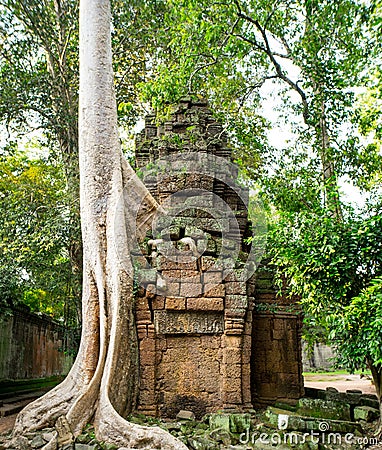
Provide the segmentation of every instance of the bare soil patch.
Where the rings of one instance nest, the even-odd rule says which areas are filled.
[[[0,434],[5,434],[11,431],[13,428],[17,415],[18,414],[14,414],[9,416],[4,417],[0,417]]]
[[[326,389],[328,387],[333,387],[341,392],[345,392],[350,389],[357,389],[366,394],[377,394],[370,376],[362,377],[358,374],[351,375],[349,374],[327,373],[309,373],[304,375],[304,384],[306,387],[310,387],[322,389]]]

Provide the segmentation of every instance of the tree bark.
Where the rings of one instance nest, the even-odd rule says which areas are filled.
[[[185,450],[186,446],[168,433],[158,427],[145,427],[127,422],[124,418],[134,407],[138,390],[138,346],[134,316],[132,264],[129,254],[134,244],[135,228],[143,235],[158,206],[145,187],[124,159],[120,148],[117,125],[117,116],[112,66],[110,28],[110,0],[82,0],[80,4],[80,81],[79,128],[80,193],[83,246],[83,325],[80,349],[73,367],[64,382],[44,396],[26,407],[18,416],[14,430],[15,439],[26,432],[36,430],[55,423],[58,431],[62,422],[71,430],[71,439],[80,433],[85,425],[93,419],[97,438],[101,441],[130,448],[174,450]],[[120,201],[125,192],[128,198],[129,211],[124,210],[125,203]]]
[[[376,431],[376,435],[380,438],[382,437],[382,367],[381,365],[375,366],[369,359],[368,363],[372,376],[374,385],[376,390],[376,394],[379,402],[379,407],[380,415]]]

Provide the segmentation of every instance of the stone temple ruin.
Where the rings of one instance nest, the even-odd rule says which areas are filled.
[[[229,180],[237,177],[226,135],[205,101],[184,98],[164,126],[155,126],[154,117],[147,117],[145,128],[137,140],[136,165],[151,193],[167,212],[158,219],[155,232],[147,237],[135,254],[136,279],[139,286],[137,294],[136,315],[140,352],[140,383],[139,412],[153,416],[174,417],[181,409],[192,410],[197,418],[206,413],[223,409],[228,411],[247,410],[258,404],[271,404],[277,400],[293,401],[303,396],[303,388],[300,339],[301,317],[292,300],[277,294],[271,269],[263,262],[255,273],[246,272],[252,250],[250,241],[251,231],[247,208],[248,190],[233,185]],[[228,175],[221,169],[223,159],[229,167]],[[158,169],[157,161],[165,161]]]

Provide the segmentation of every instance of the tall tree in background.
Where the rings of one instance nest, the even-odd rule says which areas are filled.
[[[10,313],[20,303],[27,305],[34,311],[47,313],[68,326],[76,326],[79,322],[77,312],[80,307],[75,301],[77,284],[73,277],[69,257],[70,236],[72,231],[70,213],[67,206],[66,185],[62,168],[59,164],[54,165],[40,159],[28,159],[25,155],[17,154],[0,158],[0,274],[0,288],[1,292],[0,309],[2,314]]]
[[[353,0],[329,1],[306,0],[302,1],[257,1],[210,2],[189,0],[184,3],[172,0],[165,16],[170,38],[164,48],[163,65],[159,66],[156,80],[143,86],[144,94],[159,108],[165,108],[166,102],[172,102],[189,91],[201,92],[214,103],[225,119],[236,140],[250,145],[263,166],[251,173],[259,179],[272,175],[272,180],[267,187],[272,194],[272,185],[277,187],[274,197],[278,197],[281,186],[300,197],[307,196],[309,206],[311,198],[316,198],[340,220],[342,216],[338,181],[355,161],[350,159],[356,144],[351,128],[355,87],[364,84],[361,74],[369,60],[375,42],[367,32],[369,18],[372,7]],[[267,86],[276,91],[283,104],[281,126],[291,126],[297,138],[297,145],[270,153],[263,140],[252,136],[262,136],[264,123],[260,117],[263,102],[269,103],[273,99],[262,94]],[[307,178],[303,174],[311,176],[311,182],[296,184],[296,179]],[[293,166],[293,173],[286,173]]]
[[[0,65],[0,122],[9,129],[10,136],[8,142],[17,141],[20,135],[28,133],[36,129],[40,130],[39,138],[50,150],[50,159],[61,161],[67,185],[65,200],[70,216],[70,244],[68,248],[73,276],[77,278],[77,292],[75,292],[75,302],[81,313],[80,300],[80,281],[82,269],[82,253],[79,220],[79,198],[77,110],[78,100],[77,87],[78,83],[77,62],[78,25],[75,20],[77,13],[77,2],[73,0],[57,1],[36,1],[20,2],[12,0],[0,0],[0,31],[2,42],[0,49],[1,54]],[[8,145],[2,153],[12,153],[12,146]]]
[[[78,0],[30,0],[26,1],[0,0],[0,126],[4,126],[9,132],[5,145],[0,150],[0,155],[13,155],[17,148],[21,153],[23,137],[38,139],[49,153],[48,158],[54,166],[57,161],[63,166],[67,187],[63,199],[70,213],[70,243],[68,247],[73,275],[77,289],[75,293],[74,304],[80,308],[82,263],[82,251],[80,231],[79,204],[78,127]],[[148,77],[149,54],[153,52],[160,34],[154,32],[155,25],[162,17],[160,2],[148,2],[143,8],[138,2],[114,1],[112,43],[115,51],[113,61],[116,78],[119,123],[130,125],[134,123],[141,109],[137,101],[136,86]],[[21,141],[18,147],[14,144]]]
[[[184,445],[162,429],[139,426],[126,421],[121,417],[129,414],[134,406],[138,383],[137,339],[133,310],[133,282],[126,270],[133,265],[129,258],[131,246],[131,232],[136,226],[142,233],[158,205],[124,159],[120,147],[117,124],[117,113],[112,65],[110,30],[111,17],[109,0],[82,0],[80,6],[80,86],[79,109],[79,150],[81,193],[81,213],[84,248],[83,305],[83,327],[81,345],[76,362],[64,382],[44,396],[26,407],[18,416],[14,431],[16,447],[18,437],[27,432],[55,423],[58,430],[67,429],[66,442],[62,442],[63,434],[58,437],[60,444],[70,443],[73,435],[78,435],[86,424],[94,417],[97,439],[130,448],[187,449]],[[129,211],[125,210],[119,203],[125,188],[128,199]],[[118,256],[125,249],[126,259],[123,263]],[[138,210],[142,204],[141,214],[136,215],[131,213]]]

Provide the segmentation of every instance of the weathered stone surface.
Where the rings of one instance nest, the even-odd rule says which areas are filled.
[[[18,450],[30,450],[31,447],[30,446],[29,441],[26,437],[22,436],[15,436],[15,438],[13,438],[10,444],[11,447],[14,448]]]
[[[223,284],[215,284],[211,283],[213,284],[205,284],[203,287],[203,292],[206,297],[224,297],[225,295],[225,285]]]
[[[71,444],[67,444],[63,446],[61,446],[60,445],[59,450],[75,450],[75,448],[74,443],[69,443]]]
[[[140,283],[145,284],[154,284],[156,283],[157,271],[154,269],[139,269],[141,270],[137,271],[137,276]]]
[[[67,420],[64,416],[60,416],[57,420],[55,426],[56,430],[58,434],[58,445],[60,446],[64,446],[73,442],[74,438],[74,437],[71,431],[70,426]]]
[[[365,395],[364,393],[360,399],[360,406],[368,406],[377,409],[379,409],[379,402],[376,396],[374,395]]]
[[[64,328],[46,315],[42,316],[29,312],[27,308],[14,308],[11,316],[3,316],[0,331],[0,346],[1,350],[0,369],[0,380],[16,380],[41,378],[67,374],[74,358],[59,350],[65,335]],[[11,413],[13,407],[6,410],[6,402],[3,412]]]
[[[297,398],[302,394],[302,383],[299,340],[300,321],[294,315],[269,311],[268,315],[252,313],[255,302],[273,305],[279,304],[270,272],[247,281],[247,268],[248,247],[242,240],[247,237],[249,226],[245,202],[248,197],[248,190],[235,185],[238,175],[237,168],[229,164],[206,163],[206,156],[216,155],[231,162],[231,151],[227,144],[227,137],[205,102],[189,97],[176,108],[163,126],[157,127],[151,119],[137,142],[136,161],[139,168],[149,165],[145,182],[152,194],[168,212],[158,219],[156,229],[141,248],[152,268],[140,277],[145,289],[140,289],[136,314],[140,353],[141,384],[139,411],[151,414],[175,417],[179,410],[190,410],[197,416],[220,409],[236,411],[251,407],[253,401],[272,401],[272,395],[282,399]],[[207,436],[197,434],[193,446],[212,445]],[[247,420],[238,421],[230,425],[237,431],[248,425]],[[172,158],[161,170],[155,164],[161,157]],[[281,298],[283,307],[293,301]],[[210,166],[212,174],[206,174],[206,166]],[[223,445],[231,445],[228,440],[221,439]],[[153,342],[148,347],[147,338]]]
[[[251,418],[250,414],[230,414],[230,431],[233,433],[243,433],[251,427]]]
[[[180,294],[178,294],[182,297],[197,297],[201,295],[202,291],[202,284],[200,283],[188,283],[182,282],[180,285]]]
[[[195,420],[195,414],[191,411],[182,410],[180,411],[179,411],[176,417],[177,420]]]
[[[354,419],[357,420],[363,420],[367,422],[371,422],[379,417],[379,410],[368,406],[358,406],[354,408]]]
[[[166,298],[166,304],[165,302],[166,309],[173,310],[185,310],[186,308],[186,301],[184,297],[177,298],[173,298],[169,297],[170,298]]]
[[[279,410],[276,408],[268,407],[266,414],[270,424],[277,428],[279,425],[280,415],[285,417],[283,429],[290,431],[307,431],[322,432],[323,430],[332,432],[345,433],[362,433],[363,431],[358,423],[348,421],[327,419],[303,416],[298,415],[289,411]]]
[[[248,305],[248,298],[244,295],[235,295],[229,294],[231,295],[226,295],[226,307],[230,309],[237,310],[239,310],[246,309]],[[230,284],[229,282],[227,286]]]
[[[317,399],[313,399],[303,398],[299,400],[297,407],[297,412],[302,415],[324,419],[329,419],[351,421],[350,407],[348,404],[340,402],[328,401]]]
[[[179,312],[155,311],[154,315],[154,319],[156,330],[159,334],[216,334],[223,333],[224,329],[224,325],[223,316],[220,314],[203,314],[191,312]]]
[[[200,297],[198,298],[191,298],[187,299],[187,309],[195,311],[224,311],[224,303],[223,298],[216,298]]]
[[[210,429],[214,430],[215,429],[223,430],[227,432],[231,431],[230,430],[230,415],[228,414],[211,414],[209,417],[209,425]]]
[[[46,442],[40,435],[36,435],[32,440],[30,443],[31,447],[34,449],[40,448],[44,446],[46,443]]]

